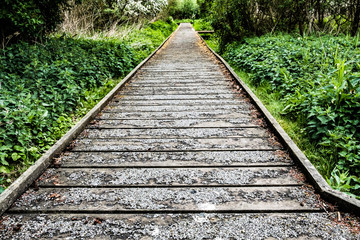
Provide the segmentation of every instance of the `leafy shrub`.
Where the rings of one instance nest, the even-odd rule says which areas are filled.
[[[165,39],[167,37],[177,28],[177,24],[169,19],[167,23],[161,20],[159,20],[151,24],[150,24],[143,29],[135,31],[133,31],[131,35],[125,40],[135,51],[136,57],[142,59],[146,58],[149,54],[161,44]]]
[[[0,169],[1,173],[8,173],[13,170],[15,165],[28,165],[32,163],[58,139],[62,136],[73,123],[72,116],[81,103],[89,99],[89,95],[98,91],[99,87],[106,87],[110,79],[120,77],[131,71],[134,66],[151,53],[173,30],[176,24],[170,25],[161,21],[150,24],[145,28],[135,33],[125,41],[121,41],[114,39],[76,39],[65,37],[52,37],[43,44],[37,44],[33,45],[25,42],[14,44],[0,51]],[[0,178],[1,182],[6,180],[6,178]]]
[[[191,23],[196,31],[209,30],[213,30],[211,23],[208,20],[204,19],[178,19],[173,21],[178,24],[183,23]]]
[[[209,30],[213,30],[213,28],[210,22],[205,19],[198,19],[194,21],[194,27],[196,31]]]
[[[191,19],[195,17],[198,12],[199,8],[199,7],[196,0],[169,0],[168,3],[168,8],[167,10],[169,15],[177,19]]]
[[[58,136],[53,136],[55,130],[66,118],[65,114],[73,111],[83,96],[84,90],[98,87],[105,83],[106,79],[122,75],[130,70],[136,62],[134,54],[128,45],[111,41],[76,40],[68,38],[53,38],[48,40],[44,46],[25,43],[15,44],[1,51],[1,67],[0,72],[2,81],[1,92],[0,119],[2,127],[0,132],[1,154],[1,165],[8,165],[14,161],[37,157],[39,153],[48,148]]]
[[[67,0],[41,0],[43,1],[31,0],[24,1],[18,0],[6,0],[1,2],[0,21],[0,27],[1,37],[3,48],[9,40],[10,41],[12,37],[18,36],[22,39],[29,38],[33,39],[45,33],[54,29],[61,19],[61,13],[60,9],[67,6]]]
[[[227,47],[225,58],[235,66],[250,73],[252,83],[259,86],[267,83],[273,91],[278,93],[285,103],[286,107],[282,112],[293,119],[299,119],[304,128],[304,133],[314,144],[318,144],[321,149],[322,158],[327,162],[327,169],[320,169],[323,175],[327,178],[329,183],[345,184],[350,185],[341,189],[360,196],[360,134],[359,128],[360,122],[360,64],[359,45],[358,38],[326,36],[322,38],[313,37],[303,38],[295,38],[289,35],[277,35],[257,38],[246,38],[243,42],[233,43]],[[347,176],[347,180],[335,181],[334,176]]]

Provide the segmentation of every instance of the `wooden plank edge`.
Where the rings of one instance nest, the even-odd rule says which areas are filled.
[[[332,189],[325,180],[316,169],[313,164],[309,161],[305,155],[298,147],[271,114],[257,97],[245,83],[241,79],[224,59],[212,49],[208,45],[204,39],[198,33],[198,36],[206,47],[213,53],[218,60],[222,63],[245,91],[251,99],[259,111],[264,115],[265,119],[269,126],[275,133],[279,138],[282,143],[289,152],[292,158],[297,162],[304,172],[307,177],[314,186],[318,193],[326,200],[336,205],[342,209],[346,211],[354,213],[360,216],[360,201],[342,192]]]
[[[215,31],[213,30],[200,30],[202,31],[197,31],[197,33],[202,34],[210,33],[211,34],[215,33]]]
[[[70,215],[85,214],[86,216],[91,215],[113,215],[144,214],[197,214],[202,213],[225,214],[247,214],[254,213],[258,214],[263,213],[274,214],[278,214],[285,213],[283,214],[304,213],[309,213],[307,214],[316,213],[322,213],[325,211],[320,208],[307,208],[303,209],[243,209],[235,210],[237,209],[221,210],[206,210],[202,209],[196,210],[167,209],[151,210],[132,209],[126,210],[70,210],[66,210],[62,209],[56,210],[34,210],[30,209],[22,210],[23,209],[15,210],[10,210],[7,215],[16,215],[49,214],[56,214],[58,215],[63,214]]]
[[[164,42],[145,59],[139,64],[119,83],[94,107],[73,127],[45,153],[30,167],[2,193],[0,195],[0,217],[4,213],[23,192],[46,170],[50,165],[53,158],[64,150],[83,130],[110,101],[129,79],[131,79],[139,69],[149,61],[179,29],[178,27]]]

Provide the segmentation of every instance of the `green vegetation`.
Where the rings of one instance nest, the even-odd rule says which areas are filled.
[[[61,32],[70,33],[71,35],[80,34],[93,34],[100,31],[105,32],[109,31],[112,32],[116,31],[118,26],[148,21],[158,16],[167,5],[167,0],[146,1],[130,0],[40,0],[29,0],[25,1],[17,0],[5,0],[1,2],[0,19],[0,37],[3,48],[9,44],[21,40],[29,42],[32,41],[40,41],[51,33],[57,29]]]
[[[348,33],[356,37],[360,24],[360,0],[274,0],[270,1],[256,0],[197,0],[200,11],[200,17],[206,17],[211,22],[219,37],[221,51],[225,48],[226,44],[234,41],[238,41],[245,37],[252,36],[260,36],[267,33],[283,32],[292,33],[298,32],[302,37],[314,33],[322,34],[327,33],[338,35],[340,33]]]
[[[360,24],[360,0],[320,0],[282,1],[216,0],[207,1],[198,0],[199,16],[209,22],[215,31],[215,35],[207,40],[208,44],[222,55],[240,74],[304,152],[332,187],[354,196],[360,196],[360,136],[359,132],[360,94],[360,57],[358,31]]]
[[[210,23],[204,19],[178,19],[173,21],[179,24],[180,23],[191,23],[196,31],[209,30],[213,30],[213,29]]]
[[[360,57],[358,32],[360,24],[360,1],[356,0],[303,0],[299,1],[289,0],[285,1],[235,0],[197,0],[199,7],[199,16],[210,22],[216,34],[206,41],[209,45],[223,55],[242,76],[308,157],[314,164],[332,187],[354,196],[360,196],[360,136],[359,132],[360,94]]]
[[[74,119],[82,116],[120,80],[114,80],[123,76],[154,50],[178,26],[172,22],[168,23],[157,21],[140,30],[136,30],[122,40],[107,38],[98,38],[94,40],[89,38],[51,37],[41,44],[31,44],[24,42],[13,44],[0,51],[0,170],[1,174],[0,181],[2,187],[0,191],[37,159],[74,124]]]
[[[196,0],[168,0],[167,14],[172,17],[176,19],[194,19],[198,12],[199,7]]]
[[[268,106],[271,112],[278,118],[285,128],[305,152],[308,157],[316,166],[320,172],[334,188],[360,197],[360,133],[359,129],[360,121],[360,53],[359,49],[360,43],[358,38],[328,36],[299,38],[288,35],[279,34],[253,38],[246,38],[241,42],[235,42],[227,46],[223,55],[235,68],[247,73],[245,78],[249,84],[255,88],[256,93]]]
[[[19,0],[5,0],[1,2],[0,19],[0,37],[3,49],[10,41],[21,39],[32,40],[41,37],[46,33],[54,29],[61,20],[61,13],[60,9],[68,7],[67,0],[44,0],[40,1],[34,0],[29,0],[25,1]]]
[[[105,33],[114,33],[118,32],[118,27],[130,24],[141,24],[145,21],[151,20],[158,16],[167,5],[167,0],[146,1],[132,0],[69,0],[69,8],[65,9],[62,14],[64,18],[63,22],[57,27],[60,31],[72,34],[92,34],[100,32]]]

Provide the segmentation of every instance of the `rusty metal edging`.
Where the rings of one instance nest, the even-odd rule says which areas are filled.
[[[233,77],[236,80],[249,96],[258,109],[264,116],[265,119],[269,125],[279,138],[289,152],[292,158],[296,160],[310,181],[318,192],[323,198],[345,210],[360,215],[360,201],[344,193],[332,189],[304,154],[297,146],[271,114],[257,97],[245,83],[241,79],[235,72],[231,67],[221,56],[211,49],[202,37],[197,33],[200,38],[204,44],[216,57],[229,71]]]
[[[14,182],[2,193],[0,195],[0,216],[4,213],[23,192],[49,167],[53,158],[64,150],[83,130],[95,117],[109,102],[128,80],[132,78],[139,69],[151,59],[173,35],[177,32],[179,28],[177,28],[163,43],[144,60],[138,65],[119,83],[93,108],[73,127],[59,140],[39,159],[29,168]]]

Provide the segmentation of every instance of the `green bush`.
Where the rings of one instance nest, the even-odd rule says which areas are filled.
[[[54,29],[61,19],[61,13],[60,9],[67,6],[67,0],[44,0],[40,1],[36,0],[29,0],[25,1],[17,0],[5,0],[1,2],[0,19],[0,26],[1,38],[3,46],[12,39],[17,36],[21,39],[33,39],[41,36],[45,33]]]
[[[359,129],[360,121],[360,64],[359,43],[357,38],[325,36],[321,38],[316,37],[296,38],[289,35],[278,35],[256,38],[247,38],[242,42],[229,45],[224,56],[230,62],[238,68],[251,73],[251,82],[258,86],[268,84],[273,91],[279,93],[280,97],[286,106],[282,113],[293,119],[298,119],[304,128],[304,135],[321,149],[321,156],[326,162],[327,169],[320,169],[323,175],[327,178],[329,183],[335,183],[334,177],[345,177],[350,180],[335,181],[347,183],[350,187],[341,189],[359,196],[360,192],[360,133]]]
[[[0,74],[2,81],[0,103],[0,120],[2,128],[0,134],[1,155],[0,156],[1,164],[6,166],[15,161],[23,161],[28,158],[33,159],[39,156],[38,154],[47,149],[59,137],[55,132],[68,113],[74,111],[77,105],[84,96],[84,90],[102,86],[108,78],[120,76],[131,70],[137,61],[130,47],[122,43],[111,41],[78,40],[67,38],[51,38],[43,45],[31,45],[27,43],[15,44],[1,51],[0,59],[1,63]]]
[[[166,22],[159,20],[147,26],[141,30],[132,32],[132,33],[126,41],[134,50],[137,57],[143,59],[147,57],[151,51],[155,49],[177,28],[177,24],[171,19],[167,19],[169,20]]]
[[[62,136],[73,123],[72,117],[81,104],[88,99],[91,94],[98,92],[99,87],[107,87],[109,79],[123,76],[132,70],[134,66],[151,53],[173,30],[176,24],[168,24],[161,21],[149,25],[135,33],[128,39],[124,41],[113,39],[101,39],[97,40],[85,39],[76,39],[65,37],[51,37],[43,44],[37,44],[33,45],[25,42],[14,44],[0,51],[0,171],[6,176],[1,178],[0,184],[10,176],[5,174],[16,169],[16,166],[23,165],[27,166],[33,162],[57,140]]]
[[[213,30],[213,28],[210,22],[205,19],[198,19],[194,21],[194,27],[196,31],[209,30]]]
[[[168,3],[168,7],[167,11],[169,15],[177,19],[194,19],[197,14],[199,9],[199,5],[198,5],[196,0],[169,0]]]

